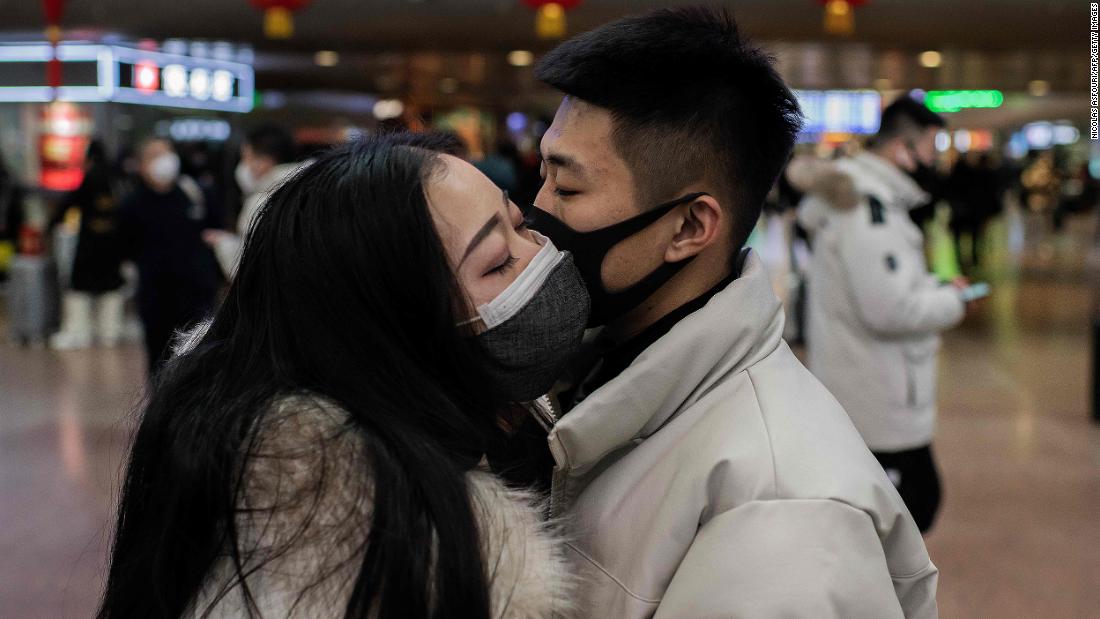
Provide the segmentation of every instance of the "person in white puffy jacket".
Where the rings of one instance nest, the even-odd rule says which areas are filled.
[[[935,133],[944,125],[940,117],[907,96],[890,105],[883,113],[881,129],[868,150],[820,168],[799,208],[799,221],[813,232],[813,258],[808,277],[808,367],[837,398],[897,488],[922,532],[931,528],[940,502],[940,483],[931,448],[936,413],[935,394],[939,332],[959,324],[966,309],[960,293],[965,281],[944,285],[927,269],[922,231],[909,219],[908,210],[928,202],[928,196],[908,173],[933,162]]]
[[[222,230],[206,230],[203,235],[206,243],[213,249],[220,268],[227,279],[231,279],[235,273],[246,238],[254,219],[272,191],[309,162],[296,162],[297,148],[293,137],[285,127],[273,124],[263,124],[250,131],[241,147],[241,160],[235,171],[235,179],[244,197],[242,207],[238,217],[236,234]]]

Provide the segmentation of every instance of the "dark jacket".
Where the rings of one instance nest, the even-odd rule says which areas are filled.
[[[99,165],[89,169],[79,187],[64,198],[60,204],[59,213],[63,213],[71,207],[80,209],[81,221],[72,273],[71,289],[82,292],[99,293],[117,290],[124,282],[119,269],[123,260],[123,249],[119,233],[118,204],[112,183],[112,177],[108,166]]]
[[[157,193],[141,183],[122,202],[119,209],[119,220],[125,256],[136,263],[140,275],[139,296],[151,281],[178,281],[190,288],[216,291],[222,280],[213,252],[201,239],[202,230],[221,227],[223,219],[215,202],[206,198],[192,181],[184,179],[180,182],[191,182],[192,190],[186,193],[179,183],[168,193]]]

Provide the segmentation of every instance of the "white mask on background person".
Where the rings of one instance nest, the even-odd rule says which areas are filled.
[[[149,163],[148,174],[155,183],[163,185],[168,185],[174,182],[178,179],[180,168],[180,158],[174,153],[166,153],[156,157]]]
[[[237,166],[234,172],[235,180],[244,195],[254,193],[256,181],[251,169],[243,160]]]

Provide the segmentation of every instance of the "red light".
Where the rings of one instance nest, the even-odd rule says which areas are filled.
[[[134,65],[134,81],[135,86],[139,91],[146,92],[152,92],[159,89],[159,67],[154,63],[150,61],[140,61]]]

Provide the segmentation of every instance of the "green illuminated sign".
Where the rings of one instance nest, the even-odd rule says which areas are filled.
[[[966,108],[996,108],[1002,105],[1004,98],[1002,92],[995,90],[958,90],[954,91],[928,91],[925,96],[925,105],[934,112],[956,112]]]

